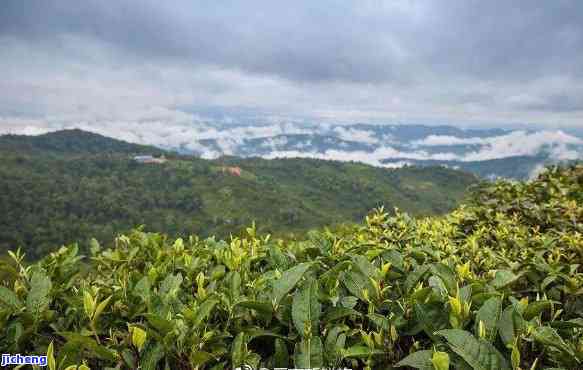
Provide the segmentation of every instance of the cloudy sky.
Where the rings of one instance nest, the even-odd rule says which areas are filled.
[[[31,134],[48,126],[74,124],[92,126],[150,122],[191,125],[204,118],[203,112],[255,112],[266,117],[300,117],[347,122],[450,122],[473,126],[514,123],[552,127],[583,127],[583,0],[434,0],[354,1],[338,0],[274,1],[112,0],[1,0],[0,13],[0,128],[5,131],[25,127]]]

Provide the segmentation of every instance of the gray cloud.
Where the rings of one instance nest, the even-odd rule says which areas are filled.
[[[344,1],[336,0],[281,2],[266,1],[227,2],[128,0],[107,1],[93,0],[80,1],[3,0],[0,15],[0,68],[6,76],[0,83],[0,116],[39,116],[52,120],[89,121],[126,120],[122,117],[144,111],[210,106],[257,108],[269,113],[294,114],[346,120],[374,119],[440,118],[460,121],[527,122],[580,126],[583,121],[583,2],[577,0],[533,1],[472,0],[432,1]]]
[[[106,2],[95,0],[78,1],[6,0],[0,16],[0,34],[23,38],[58,42],[61,35],[74,34],[103,41],[143,57],[184,58],[185,62],[218,65],[261,73],[273,73],[295,80],[338,80],[376,82],[401,77],[411,63],[421,70],[436,70],[494,78],[531,78],[537,74],[559,69],[562,74],[582,74],[580,64],[583,51],[583,4],[576,0],[561,0],[549,2],[515,1],[406,1],[384,2],[373,1],[351,2],[333,0],[278,3],[270,1],[224,2],[125,0]]]
[[[390,29],[369,23],[375,21],[365,9],[338,1],[279,3],[267,1],[245,2],[201,2],[179,1],[170,2],[121,0],[114,2],[91,0],[82,2],[70,1],[49,2],[45,1],[7,1],[2,11],[0,33],[30,40],[59,44],[61,36],[73,34],[106,42],[135,56],[147,58],[176,59],[188,64],[206,64],[238,69],[261,74],[267,73],[302,81],[342,80],[353,81],[375,81],[399,76],[393,72],[400,57],[399,46],[389,33]],[[401,11],[384,20],[390,25],[398,17],[407,17]]]

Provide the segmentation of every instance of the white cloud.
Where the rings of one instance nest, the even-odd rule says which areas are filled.
[[[516,131],[506,135],[489,138],[471,138],[467,139],[454,138],[454,140],[432,139],[434,143],[439,142],[444,146],[446,142],[459,144],[471,142],[475,144],[479,143],[484,146],[479,150],[460,155],[453,153],[429,153],[425,151],[401,151],[389,146],[380,146],[372,152],[328,150],[323,153],[273,152],[269,157],[288,156],[304,156],[345,161],[357,161],[381,167],[383,159],[395,159],[457,161],[480,161],[505,158],[516,156],[535,156],[546,150],[550,157],[557,160],[576,159],[582,157],[582,152],[569,147],[572,146],[583,145],[583,140],[560,131],[546,131],[534,132]]]
[[[443,135],[430,135],[425,138],[421,140],[416,140],[411,143],[412,146],[443,146],[464,145],[479,144],[483,144],[487,143],[487,139],[478,137],[465,138],[461,138],[453,136]]]
[[[363,163],[379,167],[401,167],[408,162],[403,162],[384,164],[378,160],[383,158],[377,158],[370,153],[361,151],[351,151],[329,150],[322,152],[309,152],[293,150],[294,151],[275,151],[261,157],[269,159],[282,158],[309,158],[340,161],[351,161]]]
[[[561,159],[566,156],[573,156],[572,150],[569,150],[569,145],[583,145],[583,140],[559,130],[557,131],[542,131],[529,133],[524,131],[515,131],[507,135],[489,138],[483,148],[477,151],[466,154],[462,159],[464,161],[479,161],[504,158],[515,156],[531,156],[539,154],[547,149],[553,158],[557,159]]]
[[[353,141],[370,144],[376,144],[380,141],[375,135],[375,133],[367,130],[363,130],[351,128],[347,128],[340,126],[334,128],[334,131],[340,139],[347,141]]]
[[[31,136],[44,134],[53,130],[46,122],[40,120],[15,118],[3,117],[0,116],[0,135],[6,134],[25,135],[31,135]]]
[[[381,162],[386,159],[401,160],[479,161],[519,156],[533,156],[544,152],[553,159],[560,160],[583,158],[583,140],[559,130],[553,131],[547,130],[534,132],[514,131],[506,135],[484,138],[474,137],[466,138],[432,135],[416,142],[410,146],[411,150],[400,150],[383,141],[376,141],[371,131],[327,125],[315,125],[309,126],[302,122],[296,122],[279,119],[258,125],[238,126],[211,123],[208,119],[192,114],[153,105],[150,109],[128,112],[122,117],[127,120],[104,120],[96,124],[92,121],[63,122],[53,118],[51,124],[43,119],[28,119],[0,117],[0,134],[7,133],[35,135],[66,128],[77,128],[130,142],[152,145],[165,148],[180,148],[189,150],[205,158],[215,158],[221,155],[235,155],[240,153],[246,139],[260,138],[264,139],[263,146],[270,150],[265,158],[286,157],[306,157],[345,161],[356,161],[377,166],[387,166]],[[373,145],[374,151],[330,149],[326,147],[311,149],[311,139],[294,144],[294,150],[281,151],[289,143],[285,136],[294,134],[325,135],[351,135],[350,140]],[[433,153],[420,148],[441,145],[447,145],[471,144],[479,145],[479,149],[461,154],[449,152]],[[253,154],[253,148],[246,148],[245,152]],[[212,141],[214,145],[202,144],[206,140]]]
[[[288,139],[284,136],[279,136],[277,137],[269,138],[265,140],[261,143],[261,146],[267,148],[274,150],[278,148],[283,147],[288,143]]]
[[[536,132],[514,131],[506,135],[491,137],[479,137],[461,138],[453,136],[439,135],[431,135],[421,140],[413,141],[412,147],[433,146],[479,145],[480,149],[467,153],[462,156],[457,156],[450,158],[464,161],[480,161],[505,158],[516,156],[534,156],[546,152],[550,158],[557,160],[568,160],[582,158],[582,152],[573,148],[575,146],[579,146],[583,145],[583,140],[559,130],[556,131],[545,130]],[[433,159],[444,159],[449,156],[438,155],[429,156]]]
[[[367,152],[357,151],[347,152],[349,151],[330,150],[323,152],[314,152],[292,151],[276,151],[262,157],[267,159],[284,158],[310,158],[326,160],[343,161],[350,161],[363,163],[378,167],[393,168],[399,168],[412,163],[406,160],[387,163],[380,162],[380,159],[385,159],[372,156]]]
[[[439,160],[450,160],[458,158],[453,153],[447,153],[430,154],[421,151],[417,152],[403,152],[388,146],[383,146],[371,152],[361,151],[345,151],[333,149],[322,152],[304,152],[295,150],[293,151],[274,151],[262,157],[269,158],[314,158],[330,160],[359,162],[380,167],[400,167],[411,162],[406,160],[426,160],[430,159]],[[401,159],[403,160],[386,164],[381,161],[385,159]]]

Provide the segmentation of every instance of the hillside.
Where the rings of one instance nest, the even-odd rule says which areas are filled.
[[[16,154],[35,155],[64,155],[68,156],[86,154],[100,154],[115,153],[119,154],[162,153],[160,149],[150,146],[135,144],[76,129],[53,132],[38,136],[6,135],[0,137],[0,152]]]
[[[241,230],[256,221],[261,231],[284,235],[299,233],[314,228],[361,220],[371,208],[383,205],[390,211],[397,207],[414,215],[442,214],[455,207],[463,197],[468,186],[477,182],[473,175],[442,168],[406,168],[393,170],[352,163],[344,163],[311,159],[286,159],[276,160],[227,158],[211,161],[164,152],[155,148],[131,144],[76,130],[34,137],[0,136],[0,152],[2,158],[0,176],[0,251],[23,245],[29,257],[41,256],[59,244],[79,241],[83,247],[91,236],[106,242],[111,242],[115,234],[143,224],[147,230],[159,230],[174,236],[191,234],[224,237]],[[143,164],[133,161],[132,154],[164,153],[170,160],[163,164]],[[230,167],[240,167],[240,176],[225,171]]]
[[[115,368],[219,370],[248,365],[254,368],[320,368],[325,367],[380,370],[396,368],[430,370],[462,369],[485,370],[552,369],[582,369],[583,359],[583,254],[583,166],[560,169],[554,167],[531,183],[496,182],[478,188],[466,205],[443,217],[415,219],[401,213],[391,216],[380,211],[370,214],[361,226],[309,234],[306,241],[273,240],[249,227],[243,235],[224,241],[197,238],[172,239],[163,234],[133,231],[116,239],[113,248],[105,248],[93,240],[90,259],[81,257],[75,245],[65,247],[30,266],[17,251],[0,268],[5,277],[0,288],[0,347],[14,353],[44,353],[61,368],[83,364],[90,369]]]

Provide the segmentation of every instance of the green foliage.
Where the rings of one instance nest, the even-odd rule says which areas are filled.
[[[56,246],[77,242],[83,252],[100,245],[91,242],[93,237],[110,247],[116,234],[127,232],[140,225],[145,225],[144,230],[153,230],[174,237],[192,235],[226,237],[243,233],[245,228],[254,221],[261,227],[260,232],[285,237],[296,238],[311,229],[359,221],[372,209],[382,205],[391,210],[396,207],[417,216],[444,213],[454,208],[465,194],[468,186],[477,181],[473,175],[442,168],[407,168],[390,170],[360,164],[304,159],[260,160],[227,158],[211,161],[164,152],[169,161],[163,164],[140,164],[131,159],[136,154],[158,154],[159,149],[124,142],[77,130],[70,130],[39,136],[0,136],[0,145],[0,252],[21,247],[25,250],[29,259],[35,259],[55,250]],[[242,169],[240,178],[220,169],[233,165]]]
[[[451,350],[462,357],[473,370],[510,370],[509,366],[506,360],[498,350],[488,342],[482,339],[477,338],[471,333],[467,331],[456,329],[439,330],[436,334],[444,337]]]
[[[152,146],[134,144],[102,136],[101,135],[76,129],[68,129],[35,136],[19,135],[3,135],[0,140],[0,151],[4,152],[21,153],[19,154],[28,153],[33,155],[52,156],[57,156],[62,155],[75,156],[91,154],[154,154],[159,155],[165,152]]]
[[[304,338],[311,338],[312,334],[318,332],[320,324],[321,305],[319,301],[319,292],[318,281],[315,279],[310,279],[303,284],[305,285],[294,294],[292,306],[292,318],[297,332]]]
[[[395,365],[398,367],[408,367],[423,370],[434,370],[435,368],[433,364],[433,357],[435,353],[439,353],[431,350],[419,350],[410,354]]]
[[[278,366],[304,368],[330,366],[376,369],[403,367],[431,370],[460,369],[531,369],[554,368],[576,369],[583,367],[583,166],[551,169],[533,183],[495,183],[478,190],[473,201],[444,217],[415,219],[401,213],[392,216],[378,210],[367,217],[363,226],[344,232],[312,232],[305,241],[284,241],[258,235],[253,226],[245,234],[222,241],[193,237],[173,240],[164,235],[136,230],[116,238],[112,248],[95,247],[81,264],[76,246],[63,247],[29,266],[19,252],[11,253],[1,268],[6,278],[0,290],[0,348],[22,353],[54,353],[55,369],[80,364],[93,368],[194,369],[223,369],[245,364],[270,368]]]

